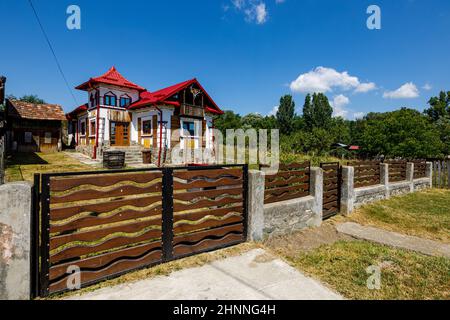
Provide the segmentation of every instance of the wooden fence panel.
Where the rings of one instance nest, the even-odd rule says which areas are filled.
[[[433,161],[433,186],[439,188],[450,188],[450,160],[437,160]]]
[[[162,194],[161,189],[162,171],[152,171],[150,172],[110,173],[84,175],[48,176],[48,210],[49,214],[48,225],[48,281],[46,290],[51,293],[66,289],[66,282],[70,274],[62,271],[69,266],[79,266],[82,285],[122,272],[160,262],[162,258],[161,230],[162,226]]]
[[[406,179],[407,161],[405,160],[387,160],[383,161],[389,165],[389,182],[394,182],[405,181]]]
[[[354,187],[357,188],[375,185],[380,184],[380,161],[353,161],[346,163],[350,166],[354,166]]]
[[[340,207],[341,181],[341,170],[339,162],[335,162],[333,163],[321,163],[320,166],[323,170],[323,219],[326,219],[340,212]]]
[[[415,160],[411,161],[414,163],[414,179],[422,178],[426,177],[426,160]]]
[[[194,170],[186,169],[174,171],[173,176],[174,183],[173,206],[173,257],[177,258],[221,247],[239,243],[245,241],[246,235],[245,226],[247,178],[247,171],[240,168],[219,168],[210,170]]]
[[[267,174],[265,177],[265,190],[264,203],[272,203],[287,200],[308,196],[310,193],[310,162],[286,164],[279,165],[279,171],[274,174]]]
[[[32,278],[36,280],[32,287],[33,294],[42,296],[68,290],[67,281],[74,270],[80,271],[81,287],[137,269],[178,258],[237,244],[246,241],[248,165],[122,170],[78,173],[36,174],[33,195],[33,215],[32,219],[33,239]]]

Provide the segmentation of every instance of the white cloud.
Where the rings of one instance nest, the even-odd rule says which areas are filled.
[[[349,111],[343,108],[350,103],[350,102],[349,98],[344,95],[341,94],[334,97],[332,102],[331,103],[331,104],[333,108],[333,115],[337,117],[341,117],[345,118]]]
[[[392,91],[388,91],[383,94],[383,98],[398,99],[416,98],[419,97],[419,91],[414,83],[410,82],[406,83],[396,90]]]
[[[359,77],[349,75],[347,71],[339,72],[332,68],[328,68],[320,66],[311,71],[303,74],[302,74],[295,80],[291,82],[290,87],[293,92],[309,93],[316,92],[321,92],[325,93],[329,91],[333,91],[334,88],[338,88],[344,90],[349,90],[353,89],[357,92],[367,92],[376,88],[376,86],[373,82],[367,83],[361,83],[358,78]]]
[[[254,0],[232,0],[231,2],[234,8],[239,12],[243,12],[245,15],[245,20],[248,22],[254,22],[257,24],[263,24],[267,21],[268,17],[268,10],[264,1]]]
[[[266,7],[265,3],[259,3],[255,8],[256,14],[256,18],[257,24],[262,24],[266,22],[268,13]]]
[[[355,93],[365,93],[376,89],[376,87],[375,83],[371,82],[367,83],[362,83],[355,89]]]
[[[242,9],[245,3],[245,0],[232,0],[232,3],[236,9]]]
[[[432,89],[432,86],[428,83],[427,83],[421,88],[428,91]]]
[[[274,106],[272,110],[268,113],[268,116],[275,116],[278,111],[279,107],[280,106]]]

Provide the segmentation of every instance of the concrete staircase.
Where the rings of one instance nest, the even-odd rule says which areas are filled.
[[[125,165],[139,165],[143,163],[142,154],[143,147],[141,146],[131,146],[127,147],[111,147],[107,150],[114,150],[121,151],[125,152]]]

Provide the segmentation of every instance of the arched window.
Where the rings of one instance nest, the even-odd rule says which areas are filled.
[[[115,94],[111,92],[109,92],[104,95],[104,105],[109,106],[117,106],[117,98]]]
[[[125,94],[120,97],[120,107],[126,107],[130,105],[132,101],[131,97],[126,94]]]

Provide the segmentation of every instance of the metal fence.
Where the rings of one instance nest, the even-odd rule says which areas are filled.
[[[226,165],[218,166],[171,168],[153,168],[129,170],[65,173],[35,175],[33,203],[32,236],[33,295],[42,296],[68,290],[68,280],[74,267],[78,268],[82,287],[141,268],[199,253],[234,245],[245,241],[247,229],[247,191],[248,165]]]
[[[5,177],[5,148],[5,141],[4,134],[3,136],[0,128],[0,185],[4,183]]]

